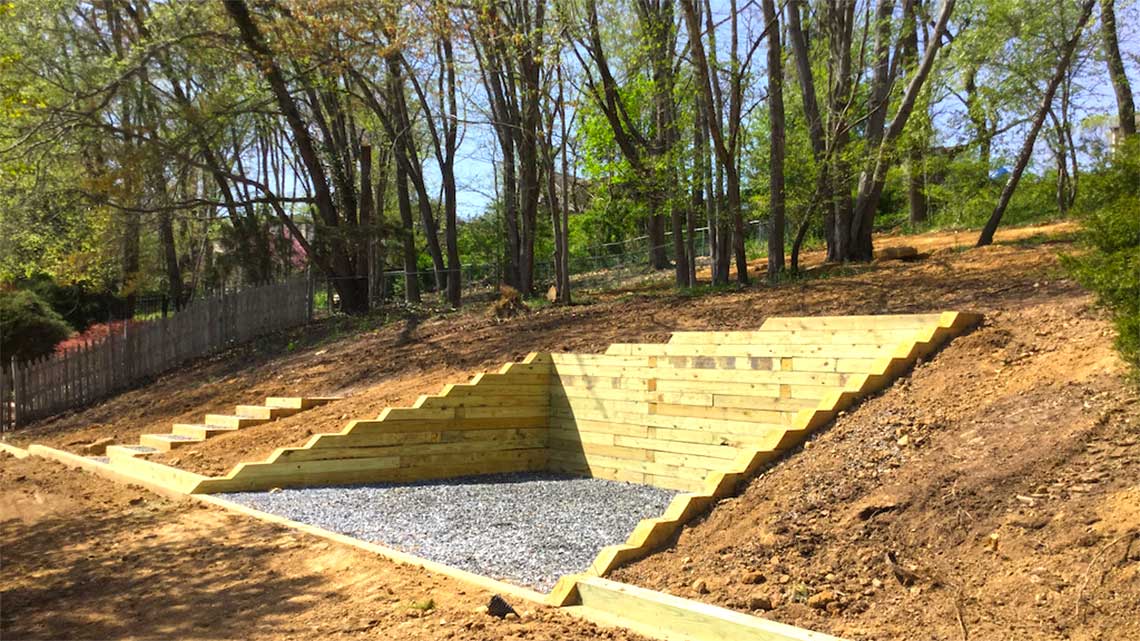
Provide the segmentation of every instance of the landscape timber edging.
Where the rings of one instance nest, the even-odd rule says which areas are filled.
[[[31,444],[28,448],[28,454],[61,463],[69,467],[80,469],[122,484],[134,484],[167,498],[178,500],[186,498],[190,495],[186,487],[168,483],[161,479],[138,474],[136,470],[123,470],[109,464],[96,461],[84,456],[38,444]],[[184,472],[175,468],[168,469]]]
[[[0,452],[4,452],[18,459],[24,459],[30,456],[29,452],[26,450],[4,442],[0,441]]]
[[[570,616],[602,626],[623,628],[663,641],[710,641],[714,639],[747,638],[768,641],[842,641],[826,635],[662,593],[597,577],[575,576],[572,595],[578,601],[573,604],[553,603],[549,595],[436,562],[391,548],[264,512],[213,495],[185,493],[184,489],[118,471],[106,464],[93,461],[83,456],[33,443],[27,450],[29,455],[56,461],[124,484],[135,484],[171,499],[189,499],[337,543],[380,555],[396,563],[423,568],[487,591],[540,605],[555,606]],[[678,631],[657,625],[649,625],[632,617],[617,615],[580,605],[579,583],[588,591],[598,585],[637,598],[639,605],[634,609],[647,612],[656,621],[677,620],[685,629]],[[694,625],[708,629],[715,636],[686,632]],[[732,634],[751,633],[748,637],[720,635],[725,630]]]
[[[837,637],[717,606],[598,577],[588,577],[579,582],[580,604],[567,606],[562,610],[598,624],[619,626],[649,637],[666,641],[843,641]]]

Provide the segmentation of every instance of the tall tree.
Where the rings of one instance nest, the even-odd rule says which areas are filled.
[[[809,50],[808,39],[803,27],[802,14],[807,9],[803,0],[789,0],[786,6],[787,39],[795,62],[796,77],[800,91],[817,178],[811,203],[825,205],[823,220],[825,232],[830,240],[834,227],[834,213],[830,191],[831,180],[828,174],[829,160],[828,144],[816,94],[816,87]],[[792,244],[790,268],[794,274],[799,269],[799,253],[812,221],[811,206],[804,216]],[[828,241],[829,250],[833,243]]]
[[[596,0],[587,0],[584,32],[575,32],[579,46],[572,49],[583,67],[586,90],[610,126],[616,145],[639,179],[639,194],[649,205],[647,232],[650,247],[649,258],[652,268],[663,269],[668,264],[664,230],[665,210],[669,211],[673,239],[672,243],[677,286],[689,285],[687,250],[684,239],[685,215],[678,190],[679,176],[676,148],[680,141],[677,125],[677,108],[675,94],[676,35],[673,0],[636,0],[638,43],[647,53],[650,68],[652,115],[646,127],[640,122],[635,108],[621,86],[611,65],[611,57],[604,42]]]
[[[245,0],[228,0],[224,5],[227,13],[238,30],[241,41],[253,59],[256,67],[270,87],[272,94],[288,125],[293,137],[293,141],[314,191],[314,204],[323,224],[332,233],[327,247],[327,272],[340,298],[342,309],[350,313],[366,311],[368,307],[367,285],[357,277],[355,266],[355,251],[350,251],[340,228],[343,223],[354,224],[356,215],[355,206],[345,212],[349,194],[343,193],[335,197],[329,175],[310,130],[313,124],[305,119],[276,54],[269,47]],[[342,192],[348,191],[349,181],[345,178],[355,174],[354,163],[345,165],[343,154],[338,158],[334,158],[330,165]],[[319,98],[316,86],[303,73],[295,78],[302,83],[302,92],[309,97],[311,108],[318,107]],[[315,116],[317,128],[328,135],[328,123]],[[336,109],[340,108],[327,100],[323,105]],[[329,135],[325,142],[331,145],[336,144]]]
[[[1118,122],[1122,135],[1127,136],[1136,134],[1136,118],[1134,101],[1130,83],[1125,70],[1118,40],[1115,10],[1115,0],[1101,0],[1101,26],[1107,66],[1116,97],[1118,112]]]
[[[689,35],[690,47],[697,87],[706,115],[716,157],[725,177],[726,191],[726,209],[733,226],[732,243],[738,282],[746,285],[749,281],[745,252],[739,159],[743,114],[744,88],[752,55],[761,40],[754,42],[743,60],[740,55],[739,28],[739,15],[735,0],[730,0],[729,24],[730,28],[728,87],[729,94],[727,118],[724,122],[714,100],[714,85],[720,87],[716,78],[722,70],[710,62],[710,56],[706,53],[705,36],[694,0],[681,0]],[[711,24],[711,11],[706,7],[705,16]],[[715,45],[709,49],[715,51]]]
[[[452,306],[459,307],[461,303],[461,280],[462,270],[458,247],[457,194],[455,166],[458,147],[459,121],[457,94],[458,90],[456,60],[452,35],[454,28],[448,4],[444,2],[433,2],[429,9],[429,20],[431,24],[431,40],[433,45],[436,101],[433,101],[406,56],[400,56],[419,101],[419,107],[425,116],[426,126],[440,176],[445,226],[446,268],[446,298]],[[426,185],[421,198],[427,196]]]
[[[991,244],[997,228],[1013,194],[1030,160],[1036,140],[1051,107],[1057,89],[1067,72],[1083,30],[1091,16],[1096,0],[1085,0],[1081,7],[1081,11],[1073,33],[1063,44],[1060,52],[1061,57],[1054,72],[1047,85],[1039,106],[1032,120],[1029,131],[1023,143],[1013,170],[1003,188],[996,206],[979,236],[976,246],[983,246]]]
[[[534,271],[534,252],[540,191],[541,83],[544,47],[546,0],[488,0],[474,10],[469,29],[490,107],[490,114],[502,154],[502,182],[507,233],[507,282],[524,293],[533,291]]]
[[[770,118],[770,151],[769,184],[770,202],[767,273],[770,281],[777,281],[784,268],[785,187],[784,166],[786,132],[783,93],[783,59],[779,28],[774,0],[762,0],[768,42],[767,64],[768,68],[768,99]]]
[[[850,252],[844,259],[851,260],[869,261],[873,257],[872,236],[873,222],[885,183],[887,170],[893,162],[894,145],[903,132],[925,82],[932,69],[955,4],[955,0],[943,0],[936,23],[919,66],[910,78],[893,118],[883,134],[874,136],[871,140],[874,144],[871,159],[860,178],[858,195],[851,227],[847,230]],[[873,98],[879,98],[885,103],[886,93],[879,95],[872,89]],[[888,88],[892,79],[890,71],[886,72]]]
[[[927,220],[927,201],[925,191],[924,157],[928,144],[928,131],[930,119],[928,111],[927,100],[921,99],[922,107],[918,114],[918,126],[912,128],[912,134],[907,142],[906,166],[909,219],[911,223],[921,223]],[[908,74],[912,73],[917,62],[919,17],[917,13],[917,0],[904,3],[901,65]],[[929,89],[923,95],[929,96]]]

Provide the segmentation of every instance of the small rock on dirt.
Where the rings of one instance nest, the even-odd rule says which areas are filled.
[[[828,590],[823,590],[809,597],[807,603],[810,607],[818,609],[825,609],[831,604],[838,600],[838,596],[834,591]]]
[[[759,610],[768,611],[773,609],[773,605],[772,600],[769,596],[757,594],[749,597],[748,604],[749,609],[754,610]]]
[[[741,578],[741,583],[754,585],[763,583],[766,581],[766,577],[763,573],[754,571],[744,573]]]
[[[113,437],[104,437],[84,445],[81,448],[82,453],[88,455],[102,455],[105,453],[107,446],[112,444],[114,441]]]
[[[692,590],[698,594],[705,594],[709,593],[707,582],[703,579],[698,579],[693,582],[691,586]]]

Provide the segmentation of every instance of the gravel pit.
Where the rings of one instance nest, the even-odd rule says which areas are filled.
[[[641,519],[661,515],[677,492],[642,485],[545,473],[515,473],[400,484],[384,484],[286,489],[270,492],[225,493],[217,496],[260,510],[368,541],[383,544],[430,560],[543,591],[549,591],[561,575],[584,571],[604,546],[623,542]]]

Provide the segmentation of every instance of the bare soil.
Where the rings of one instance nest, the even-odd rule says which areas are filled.
[[[3,606],[0,612],[0,639],[372,639],[557,640],[640,639],[621,630],[602,629],[549,608],[514,601],[520,621],[499,620],[476,610],[489,601],[491,594],[417,568],[396,564],[376,555],[192,501],[172,501],[34,457],[20,461],[0,453],[0,540],[4,569],[0,576]]]
[[[852,639],[1075,639],[1140,639],[1140,400],[1111,347],[1112,330],[1079,291],[1053,290],[1045,299],[989,312],[984,326],[954,341],[932,360],[875,398],[861,404],[812,441],[747,484],[739,496],[719,503],[702,521],[685,528],[672,548],[617,572],[615,579],[758,614]],[[902,579],[898,578],[886,554],[895,554]],[[1043,282],[1033,292],[1057,287]],[[1021,270],[1020,258],[1005,265]]]

